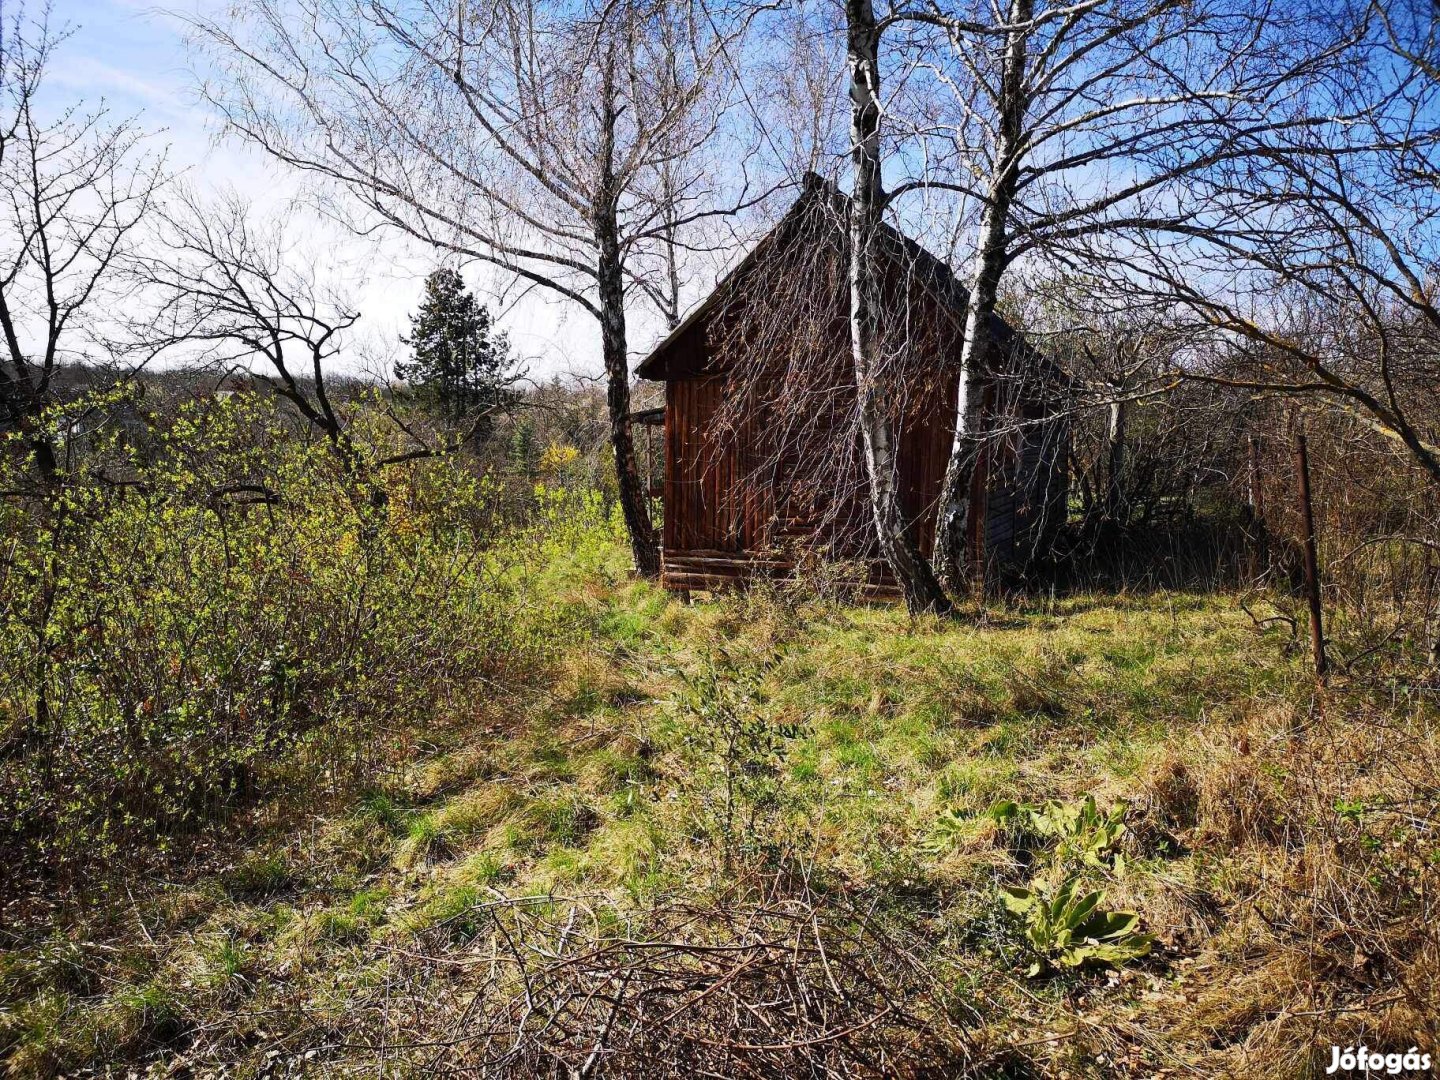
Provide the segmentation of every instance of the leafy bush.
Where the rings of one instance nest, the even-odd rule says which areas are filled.
[[[0,536],[7,538],[0,554],[0,856],[11,850],[31,868],[101,860],[137,843],[163,845],[282,775],[292,790],[334,785],[375,772],[401,748],[409,725],[440,710],[472,708],[474,685],[518,680],[548,658],[577,628],[576,615],[539,588],[539,572],[613,534],[612,518],[599,498],[585,491],[513,490],[451,458],[420,460],[371,472],[384,497],[360,489],[329,447],[296,429],[266,396],[240,394],[185,404],[166,417],[144,413],[136,402],[93,401],[99,433],[71,442],[72,467],[61,485],[28,490],[18,453],[0,454]],[[359,452],[372,462],[386,454],[384,427],[361,406],[349,429]]]
[[[1074,803],[1027,804],[1005,799],[992,805],[982,816],[1019,836],[1022,842],[1044,852],[1048,868],[1027,887],[1001,886],[1001,900],[1006,910],[1024,920],[1024,939],[1035,959],[1027,972],[1032,978],[1054,968],[1070,969],[1105,964],[1116,966],[1148,954],[1155,939],[1135,931],[1140,918],[1133,911],[1104,911],[1101,891],[1081,892],[1079,869],[1085,867],[1121,873],[1125,867],[1118,847],[1127,830],[1124,820],[1129,806],[1122,800],[1103,813],[1092,794]],[[936,854],[958,845],[973,831],[978,819],[952,809],[942,813],[922,846]]]
[[[983,816],[1038,847],[1053,845],[1053,859],[1059,865],[1081,865],[1123,872],[1125,863],[1119,846],[1128,830],[1124,820],[1130,808],[1126,802],[1118,802],[1107,812],[1101,812],[1093,794],[1073,803],[1047,802],[1043,804],[1020,803],[1010,800],[1002,800],[993,804]],[[977,817],[950,808],[939,815],[930,835],[922,843],[923,849],[939,854],[958,846],[974,829]]]
[[[1023,828],[1055,843],[1055,860],[1060,863],[1078,862],[1093,867],[1123,870],[1123,857],[1117,849],[1127,830],[1124,820],[1129,808],[1127,802],[1117,802],[1106,814],[1099,811],[1094,795],[1090,794],[1080,801],[1067,804],[1051,801],[1042,805],[1020,804],[1010,801],[999,801],[988,810],[988,816],[1002,825]]]

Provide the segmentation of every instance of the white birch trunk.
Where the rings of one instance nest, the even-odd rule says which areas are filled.
[[[909,612],[948,612],[950,604],[909,530],[900,500],[898,459],[885,372],[877,371],[876,342],[878,285],[872,247],[883,209],[879,147],[879,33],[871,0],[847,0],[847,59],[850,75],[853,188],[849,211],[849,279],[851,304],[850,323],[852,354],[872,512],[882,553],[903,590]]]
[[[1125,465],[1127,434],[1127,412],[1126,387],[1123,381],[1118,381],[1111,387],[1113,398],[1110,404],[1107,428],[1107,458],[1106,517],[1113,523],[1120,523],[1124,510],[1124,498],[1123,475]]]
[[[953,595],[963,592],[967,580],[984,574],[984,553],[966,551],[967,528],[978,508],[972,505],[972,484],[984,437],[982,381],[995,349],[991,322],[1008,253],[1007,223],[1016,188],[1025,109],[1025,78],[1028,42],[1028,23],[1033,13],[1033,0],[1011,0],[1001,82],[1000,120],[994,146],[994,164],[969,281],[969,296],[964,331],[955,416],[955,433],[942,487],[935,547],[936,570]]]

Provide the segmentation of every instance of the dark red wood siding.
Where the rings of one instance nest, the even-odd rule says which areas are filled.
[[[801,251],[812,295],[798,297],[809,318],[789,334],[790,360],[746,355],[746,379],[731,378],[715,344],[727,339],[764,285],[731,282],[736,301],[714,306],[676,333],[645,365],[666,378],[664,522],[664,582],[674,588],[702,588],[748,576],[785,573],[801,547],[866,563],[865,580],[883,590],[890,581],[879,559],[854,416],[855,394],[849,366],[843,255],[837,245],[821,243]],[[892,330],[912,346],[905,382],[907,396],[897,430],[903,505],[922,551],[932,549],[940,489],[953,441],[961,328],[955,309],[911,271],[887,280],[884,310],[903,312],[904,325]],[[1031,432],[993,440],[984,453],[983,512],[978,518],[988,556],[1009,559],[1022,554],[1044,514],[1035,512],[1035,502],[1064,500],[1064,453],[1053,431],[1041,441]],[[777,433],[795,427],[773,415],[771,390],[780,385],[796,357],[823,375],[805,399],[806,438],[796,443]],[[1039,458],[1058,463],[1059,487],[1053,481],[1037,494],[1029,478]],[[1023,400],[1002,407],[1038,418],[1045,407]]]

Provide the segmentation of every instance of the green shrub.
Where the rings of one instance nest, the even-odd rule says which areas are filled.
[[[1026,831],[1055,844],[1055,860],[1060,863],[1079,863],[1093,867],[1123,870],[1123,858],[1117,849],[1127,830],[1124,820],[1129,808],[1127,802],[1117,802],[1106,814],[1099,811],[1094,795],[1090,794],[1080,801],[1066,804],[1050,801],[1040,806],[1006,801],[997,802],[986,812],[996,823]]]
[[[1010,799],[996,802],[982,815],[973,815],[951,808],[939,814],[929,836],[921,842],[921,848],[935,854],[941,854],[958,846],[974,833],[977,823],[986,820],[992,821],[1008,831],[1023,846],[1048,849],[1054,862],[1061,866],[1085,866],[1123,872],[1125,865],[1119,846],[1128,830],[1124,820],[1130,807],[1123,801],[1116,803],[1107,813],[1100,810],[1093,795],[1088,795],[1082,800],[1071,803],[1049,801],[1043,804],[1019,803]]]
[[[455,456],[382,468],[372,463],[394,450],[377,408],[361,403],[350,421],[351,438],[372,471],[364,485],[341,469],[334,451],[286,418],[269,396],[241,393],[227,399],[189,402],[167,416],[146,415],[134,402],[95,401],[94,413],[138,411],[145,425],[115,423],[70,448],[75,462],[61,484],[34,489],[12,441],[0,448],[0,489],[24,494],[0,503],[0,854],[36,866],[94,866],[137,844],[162,847],[268,786],[318,794],[373,775],[403,752],[407,731],[444,709],[473,707],[472,687],[520,681],[581,629],[578,613],[541,588],[541,578],[569,558],[594,558],[616,534],[611,510],[593,491],[510,488]]]

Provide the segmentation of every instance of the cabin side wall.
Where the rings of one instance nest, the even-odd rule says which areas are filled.
[[[868,558],[867,582],[876,592],[894,591],[887,567],[877,559],[872,536],[855,536],[856,528],[823,530],[793,504],[777,508],[775,490],[754,482],[755,464],[767,454],[758,422],[724,438],[714,428],[726,384],[721,376],[668,381],[666,386],[663,554],[665,584],[671,588],[711,588],[756,577],[783,575],[792,569],[792,548],[808,542],[847,557]],[[991,445],[988,454],[989,487],[984,522],[986,556],[994,564],[1022,564],[1042,552],[1063,520],[1068,485],[1062,419],[1030,424]],[[953,385],[928,396],[915,421],[900,431],[902,498],[922,551],[932,551],[940,490],[953,434]],[[867,509],[850,496],[840,518],[868,529]]]
[[[664,535],[664,549],[675,551],[698,550],[739,551],[743,548],[724,512],[724,493],[731,481],[729,461],[705,461],[706,435],[719,404],[722,381],[716,377],[668,382],[666,388],[665,456],[666,460]]]
[[[821,373],[834,366],[834,385],[818,398],[807,399],[808,448],[797,448],[776,430],[795,430],[793,423],[776,424],[768,401],[786,375],[783,358],[772,359],[773,372],[751,372],[743,387],[720,373],[709,341],[735,312],[722,309],[688,327],[665,347],[666,386],[663,581],[670,588],[709,588],[746,579],[787,574],[795,551],[805,548],[866,564],[865,582],[879,591],[893,591],[894,584],[878,550],[865,489],[858,431],[853,427],[854,389],[850,383],[843,292],[830,290],[824,273],[819,275],[808,335],[797,345]],[[961,329],[926,289],[913,286],[908,304],[892,298],[889,308],[909,313],[900,333],[951,362],[919,365],[906,388],[906,417],[897,432],[902,502],[921,551],[932,551],[940,491],[953,440]],[[1025,427],[1021,438],[995,440],[986,454],[988,490],[983,521],[987,557],[993,562],[1025,561],[1034,548],[1035,527],[1049,516],[1035,510],[1054,501],[1037,479],[1054,471],[1040,467],[1040,459],[1051,452],[1044,440],[1029,438],[1041,425]],[[856,443],[817,453],[813,451],[837,425]],[[1043,410],[1047,407],[1023,400],[1018,405]],[[737,393],[755,400],[726,400]],[[800,458],[824,458],[806,465]]]
[[[666,385],[663,556],[666,587],[705,589],[757,577],[782,576],[792,570],[796,549],[810,547],[867,565],[864,586],[879,595],[893,591],[893,579],[878,555],[862,478],[836,475],[804,476],[793,455],[778,452],[765,435],[763,417],[753,413],[739,432],[722,434],[715,429],[727,383],[721,375],[669,380]],[[939,494],[952,436],[954,380],[931,389],[915,406],[912,420],[899,431],[902,501],[923,551],[933,546]],[[826,464],[826,469],[858,469],[861,455],[857,444],[844,467]],[[842,395],[833,406],[842,417],[854,395]]]

